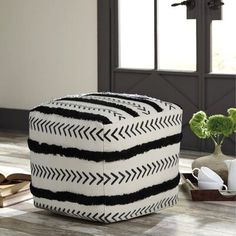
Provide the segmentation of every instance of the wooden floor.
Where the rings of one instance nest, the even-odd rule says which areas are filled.
[[[0,236],[24,236],[35,235],[40,236],[44,235],[67,236],[75,235],[88,236],[94,235],[99,236],[132,235],[181,236],[201,235],[212,236],[236,236],[236,202],[192,202],[180,186],[179,202],[176,206],[163,210],[158,213],[133,219],[128,221],[106,225],[98,223],[94,223],[61,216],[39,209],[34,208],[32,200],[6,208],[0,208]],[[27,137],[23,135],[0,133],[0,165],[21,167],[29,171],[29,152],[26,142]],[[181,171],[190,171],[191,159],[203,154],[184,151],[181,152],[180,167]]]

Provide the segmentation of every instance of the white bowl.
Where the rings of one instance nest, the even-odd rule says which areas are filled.
[[[220,184],[223,184],[223,179],[215,172],[209,168],[207,167],[202,167],[200,168],[202,169],[196,168],[192,170],[192,174],[198,181],[211,182],[216,182]],[[195,175],[194,172],[195,171],[197,170],[198,172],[198,176]]]
[[[210,182],[202,181],[198,181],[198,185],[199,189],[213,189],[222,190],[223,186],[225,190],[227,190],[227,186],[223,184],[221,184],[217,182]]]

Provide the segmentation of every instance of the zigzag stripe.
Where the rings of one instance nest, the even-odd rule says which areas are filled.
[[[30,129],[38,131],[52,134],[57,135],[61,135],[84,139],[97,141],[98,140],[104,141],[104,139],[109,142],[114,141],[118,141],[140,135],[159,130],[176,126],[181,125],[182,119],[182,114],[175,114],[171,116],[165,116],[158,118],[144,121],[126,125],[122,126],[118,128],[111,129],[107,129],[104,134],[104,138],[101,134],[103,133],[103,128],[93,128],[88,126],[68,124],[59,121],[57,122],[38,118],[34,117],[30,117],[29,121]]]
[[[30,117],[29,120],[29,126],[31,130],[48,133],[55,135],[62,135],[66,137],[68,137],[66,136],[78,138],[97,141],[100,140],[100,141],[104,141],[103,135],[102,134],[104,129],[103,128],[99,128],[82,125],[68,124],[58,121],[58,122],[34,117]]]
[[[182,115],[180,114],[176,114],[169,116],[165,116],[154,119],[138,122],[134,124],[129,124],[125,126],[122,126],[118,128],[111,129],[107,129],[105,133],[104,134],[104,139],[110,142],[115,140],[118,141],[122,139],[131,138],[135,136],[136,136],[148,133],[163,129],[181,125],[182,121]]]
[[[174,155],[170,156],[155,162],[148,163],[145,165],[135,167],[131,169],[128,169],[121,171],[100,174],[97,172],[81,172],[70,169],[59,168],[53,167],[49,167],[41,165],[31,163],[31,170],[32,176],[52,180],[62,181],[65,182],[78,183],[90,185],[107,185],[122,184],[132,182],[151,175],[159,174],[160,172],[173,167],[177,165],[179,160],[178,153]]]
[[[39,203],[35,201],[34,202],[35,207],[46,209],[51,211],[57,213],[68,216],[93,221],[97,221],[105,223],[109,223],[126,220],[155,212],[161,209],[168,207],[170,207],[176,204],[178,200],[178,198],[177,194],[175,195],[170,197],[164,198],[156,203],[150,204],[144,207],[135,209],[131,211],[121,212],[109,212],[105,215],[103,212],[102,214],[97,212],[95,213],[80,211],[76,211],[75,209],[65,208],[50,205],[42,203]]]
[[[106,108],[96,107],[86,106],[81,104],[81,105],[69,103],[64,103],[63,101],[59,102],[54,101],[49,104],[58,105],[62,107],[71,107],[85,110],[90,111],[96,111],[101,112],[99,111],[106,112],[109,114],[111,114],[115,117],[118,117],[120,121],[121,120],[127,118],[125,117],[120,113],[110,109]]]

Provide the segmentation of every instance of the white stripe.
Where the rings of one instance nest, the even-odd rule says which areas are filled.
[[[126,212],[143,207],[147,205],[152,205],[150,204],[156,203],[162,200],[162,199],[176,195],[178,192],[178,186],[173,189],[167,191],[144,199],[139,201],[136,201],[132,203],[128,204],[111,206],[106,206],[106,213],[111,212],[113,212],[117,210],[117,207],[119,212]]]
[[[116,115],[114,115],[114,113],[118,113],[127,118],[129,118],[133,117],[126,112],[121,109],[113,107],[97,104],[89,103],[85,101],[75,101],[65,100],[61,100],[59,101],[54,101],[50,103],[47,104],[47,106],[54,107],[62,107],[60,108],[75,110],[81,112],[96,114],[105,116],[111,120],[112,120],[115,122],[119,121],[119,117]],[[72,106],[64,106],[67,104],[71,104]],[[76,107],[75,107],[72,105],[76,105]],[[87,108],[92,108],[90,109],[86,109]],[[85,109],[83,109],[84,106]],[[94,110],[92,109],[93,107],[94,109]]]
[[[177,144],[169,145],[169,146],[157,149],[154,149],[132,157],[126,160],[121,160],[114,162],[106,162],[105,165],[105,172],[108,171],[108,170],[113,172],[124,168],[132,168],[136,166],[139,166],[147,164],[145,163],[150,163],[153,161],[159,160],[162,158],[174,155],[179,153],[180,144],[179,143]]]
[[[73,158],[68,158],[58,157],[50,155],[38,154],[31,152],[31,161],[33,164],[37,164],[41,166],[48,167],[57,168],[60,173],[60,169],[64,170],[66,169],[74,171],[74,173],[79,172],[82,174],[82,171],[88,174],[88,172],[94,173],[98,173],[103,177],[103,162],[89,162],[85,160],[80,160]],[[88,180],[86,184],[82,184],[83,181],[77,182],[78,181],[70,182],[71,181],[66,182],[66,177],[63,181],[57,180],[54,176],[53,180],[44,178],[37,177],[32,174],[32,182],[33,186],[38,188],[49,189],[52,191],[67,191],[76,193],[80,193],[86,195],[104,195],[103,184],[97,185],[95,184],[89,185]],[[85,180],[84,176],[82,180]],[[98,179],[96,183],[100,180]],[[60,177],[62,177],[62,173]]]
[[[57,104],[56,105],[57,101],[53,101],[53,103],[48,103],[44,105],[50,108],[59,108],[81,112],[97,115],[101,115],[108,118],[111,122],[119,122],[119,120],[118,116],[114,116],[112,113],[108,113],[108,109],[111,110],[112,110],[123,115],[127,118],[132,118],[132,116],[120,109],[112,107],[104,106],[99,104],[95,104],[72,101],[66,101],[69,103],[67,104],[78,105],[82,104],[81,105],[89,107],[93,107],[101,109],[100,112],[98,109],[92,110],[85,110],[81,108],[72,106],[70,108],[69,106],[65,107],[64,105]],[[104,109],[105,109],[105,111],[101,110]],[[63,101],[59,101],[57,102],[61,102]],[[64,100],[63,103],[65,102]]]
[[[104,135],[109,129],[113,130],[108,134],[108,137],[111,141],[104,139],[104,150],[105,152],[114,151],[119,151],[133,147],[137,145],[139,145],[153,141],[170,136],[172,135],[181,133],[181,125],[172,126],[154,130],[152,127],[150,132],[144,126],[144,129],[148,131],[145,134],[142,130],[140,135],[137,131],[134,131],[135,134],[136,132],[136,136],[129,131],[128,132],[130,133],[131,137],[128,136],[124,131],[129,124],[129,128],[132,124],[134,124],[134,128],[138,122],[140,127],[141,122],[144,121],[144,123],[148,120],[150,124],[150,119],[154,119],[159,118],[164,116],[157,114],[159,115],[152,116],[147,116],[146,120],[144,117],[138,117],[126,120],[125,122],[121,122],[113,124],[110,124],[104,125]],[[125,137],[125,139],[124,139],[120,136],[116,135],[120,138],[119,139],[118,141],[115,139],[111,137],[111,134],[117,127],[119,131],[123,125],[125,127],[124,128],[122,132]],[[171,112],[170,114],[170,112],[165,116],[168,116],[175,113]]]
[[[152,97],[144,95],[136,94],[119,93],[105,92],[96,92],[98,93],[96,94],[113,95],[119,95],[127,97],[128,100],[130,98],[143,99],[154,102],[155,103],[160,106],[163,110],[163,113],[165,110],[169,110],[169,107],[167,107],[166,108],[165,103],[173,106],[177,110],[182,111],[182,109],[180,107],[173,103],[165,101]],[[87,94],[81,94],[84,95],[89,95],[89,93]],[[96,93],[91,93],[93,94],[95,95]]]
[[[32,175],[32,182],[35,187],[46,189],[56,192],[57,191],[67,191],[75,193],[79,193],[90,196],[100,195],[104,193],[104,191],[109,195],[116,195],[132,193],[149,186],[155,185],[167,181],[176,177],[178,173],[178,164],[174,166],[161,171],[160,170],[156,173],[147,175],[148,170],[143,178],[141,177],[144,172],[137,179],[138,173],[133,181],[131,181],[132,175],[126,183],[128,176],[126,173],[124,180],[119,184],[121,177],[118,172],[125,173],[125,170],[131,171],[133,167],[137,173],[136,167],[139,167],[143,172],[142,165],[146,167],[148,162],[151,166],[151,162],[160,161],[166,157],[171,156],[172,154],[169,149],[167,153],[159,157],[160,150],[154,150],[130,159],[134,160],[120,161],[115,163],[107,163],[103,166],[104,162],[88,162],[88,161],[71,158],[60,158],[55,161],[55,157],[51,157],[50,155],[36,154],[31,154],[31,163],[50,168],[56,168],[61,174],[58,181],[54,176],[53,180],[37,176]],[[69,181],[75,177],[71,176],[67,183],[66,177],[61,181],[63,175],[60,170],[72,170],[75,174],[77,170],[83,177],[77,184],[78,176],[74,182]],[[101,178],[96,174],[98,173],[103,177],[103,171],[111,178],[104,187],[102,183],[97,185]],[[119,178],[112,186],[111,183],[116,179],[110,174],[113,173],[119,176]],[[89,183],[94,179],[90,176],[89,172],[93,174],[97,179],[90,185]],[[86,177],[81,173],[83,172],[90,178],[83,184],[86,179]],[[104,179],[106,182],[107,178]]]
[[[147,115],[143,113],[142,110],[141,110],[136,107],[139,105],[141,109],[145,108],[147,113],[149,111],[151,115],[152,113],[156,114],[156,110],[151,106],[145,103],[143,103],[140,99],[140,103],[139,101],[134,101],[128,100],[124,98],[109,97],[103,96],[105,97],[97,96],[89,96],[88,98],[94,99],[102,101],[107,101],[116,104],[125,106],[135,111],[141,116],[145,116]],[[136,106],[132,105],[133,102]],[[131,104],[129,104],[130,102]]]
[[[82,214],[82,212],[91,213],[91,215],[93,215],[97,213],[100,215],[104,213],[106,214],[120,212],[118,213],[123,213],[123,212],[127,213],[130,211],[141,208],[157,203],[166,198],[170,198],[175,196],[178,192],[178,187],[177,187],[173,189],[159,194],[154,196],[149,197],[145,199],[131,203],[122,205],[109,206],[99,205],[93,205],[89,206],[75,203],[67,202],[69,201],[62,202],[55,200],[46,200],[48,199],[34,197],[34,199],[35,203],[44,204],[50,206],[59,208],[60,207],[61,209],[65,208],[65,212],[69,209],[75,211],[73,212],[78,212],[79,210]]]
[[[53,114],[51,115],[38,112],[34,112],[29,115],[36,118],[33,120],[36,120],[37,118],[42,119],[49,121],[56,122],[55,125],[58,121],[61,124],[65,123],[64,128],[67,124],[74,125],[74,129],[79,125],[80,125],[76,132],[77,137],[76,138],[73,132],[73,129],[71,130],[72,138],[69,134],[67,128],[66,137],[61,129],[61,134],[60,136],[57,129],[59,125],[56,128],[57,134],[50,134],[48,130],[47,134],[46,132],[30,129],[30,135],[29,135],[31,139],[39,142],[40,143],[54,144],[65,147],[71,147],[91,151],[103,151],[103,141],[101,140],[95,134],[96,141],[94,141],[88,133],[89,141],[85,136],[83,131],[88,127],[90,127],[89,131],[96,128],[97,132],[103,129],[103,125],[98,122],[89,122],[84,120],[80,120],[62,117],[58,115]],[[85,126],[82,131],[83,138],[81,140],[78,130],[83,126]],[[103,137],[103,131],[102,130],[98,136]]]
[[[149,123],[151,119],[155,119],[163,116],[149,116],[145,119],[138,117],[126,120],[125,122],[118,122],[113,124],[105,125],[104,126],[98,122],[90,122],[82,120],[79,121],[75,119],[67,118],[56,115],[49,115],[43,114],[39,112],[33,112],[30,117],[35,117],[35,121],[38,118],[48,120],[46,121],[59,122],[61,124],[65,123],[64,127],[69,124],[74,126],[74,128],[80,125],[80,127],[85,126],[85,127],[82,131],[82,140],[77,129],[76,136],[77,134],[77,139],[74,135],[73,130],[69,131],[73,134],[71,138],[67,129],[66,133],[66,137],[61,129],[61,135],[59,135],[57,129],[57,135],[44,132],[30,129],[30,138],[41,143],[54,144],[65,147],[71,147],[91,151],[103,151],[107,152],[112,151],[120,151],[126,149],[149,142],[173,135],[181,132],[181,125],[172,126],[160,129],[148,131],[145,134],[142,130],[141,135],[135,130],[136,136],[132,134],[130,130],[128,131],[131,137],[124,133],[127,126],[131,127],[132,123],[136,127],[137,122],[139,122],[139,127],[142,121],[146,122],[148,119]],[[123,125],[122,133],[125,139],[116,133],[115,135],[118,137],[118,141],[110,135],[117,127],[119,131]],[[103,138],[105,133],[110,129],[113,130],[108,133],[107,137],[112,141],[110,142],[104,138],[104,143],[95,133],[104,128],[104,130],[100,132],[99,136]],[[88,132],[95,128],[97,130],[92,134],[96,140],[95,142]],[[87,133],[89,139],[89,141],[85,136],[83,131],[90,126]],[[166,116],[175,114],[176,113],[170,112]],[[143,128],[146,130],[148,128]]]

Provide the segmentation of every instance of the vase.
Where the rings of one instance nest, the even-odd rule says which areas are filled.
[[[210,155],[201,157],[194,160],[192,164],[192,169],[196,168],[200,168],[203,166],[207,167],[214,171],[223,179],[225,184],[227,184],[228,174],[228,169],[225,163],[223,162],[226,160],[231,160],[235,159],[231,157],[223,154],[221,149],[221,145],[215,145],[215,149],[213,153]]]

